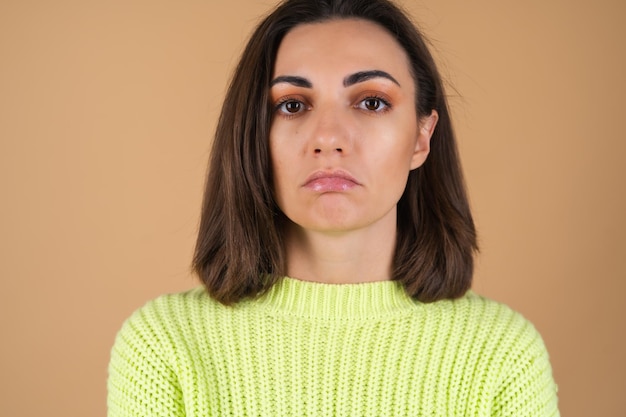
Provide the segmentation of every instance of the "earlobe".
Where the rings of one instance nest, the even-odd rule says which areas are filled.
[[[436,126],[438,119],[438,114],[436,110],[432,110],[430,115],[421,118],[419,122],[419,128],[413,156],[411,163],[411,169],[416,169],[424,163],[430,150],[430,141]]]

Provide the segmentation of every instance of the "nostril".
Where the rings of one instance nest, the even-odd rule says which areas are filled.
[[[315,148],[314,151],[315,154],[318,154],[322,153],[322,149],[320,148]],[[343,151],[343,149],[341,148],[335,148],[334,151],[340,153],[344,152]]]

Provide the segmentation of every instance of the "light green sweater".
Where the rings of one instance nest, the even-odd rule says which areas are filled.
[[[531,324],[505,306],[469,293],[461,299],[424,304],[410,299],[400,285],[391,281],[348,285],[328,285],[285,278],[262,297],[227,307],[213,300],[200,288],[185,293],[163,296],[149,303],[133,314],[120,331],[114,344],[109,368],[108,397],[109,417],[128,416],[146,417],[159,416],[378,416],[558,416],[556,390],[544,344]]]

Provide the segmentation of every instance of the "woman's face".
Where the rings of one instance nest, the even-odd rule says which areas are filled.
[[[328,233],[340,233],[370,227],[382,222],[395,226],[396,206],[405,188],[409,171],[418,167],[424,162],[429,150],[429,140],[437,120],[436,112],[418,122],[415,105],[415,84],[410,72],[408,57],[400,45],[381,27],[369,21],[352,19],[300,25],[287,34],[279,47],[271,87],[271,98],[274,110],[270,133],[270,148],[273,167],[275,194],[279,207],[290,220],[304,230]]]

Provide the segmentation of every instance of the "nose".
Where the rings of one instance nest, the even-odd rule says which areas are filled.
[[[342,114],[341,110],[333,108],[322,110],[319,109],[314,116],[310,120],[312,124],[310,146],[312,153],[316,155],[345,155],[350,149],[351,126],[349,119],[346,115]]]

